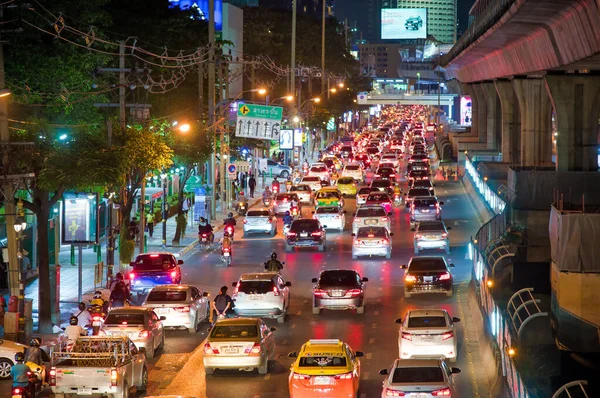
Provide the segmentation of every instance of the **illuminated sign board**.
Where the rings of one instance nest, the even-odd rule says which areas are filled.
[[[381,39],[423,39],[427,38],[427,8],[395,8],[391,9],[381,9]]]

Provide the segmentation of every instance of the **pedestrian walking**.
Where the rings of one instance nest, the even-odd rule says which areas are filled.
[[[251,174],[249,180],[248,184],[250,191],[250,197],[253,198],[256,185],[256,181],[253,174]]]
[[[154,225],[154,215],[153,213],[149,211],[146,215],[146,224],[147,230],[151,239],[153,237]]]
[[[130,239],[139,242],[139,228],[137,220],[137,217],[133,217],[129,224],[129,229]]]

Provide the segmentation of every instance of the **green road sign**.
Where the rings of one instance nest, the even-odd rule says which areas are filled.
[[[281,107],[277,107],[261,105],[249,104],[241,104],[238,108],[237,116],[240,117],[250,118],[265,119],[281,121],[283,108]]]

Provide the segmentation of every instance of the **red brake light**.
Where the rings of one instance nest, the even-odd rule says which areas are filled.
[[[310,378],[310,376],[308,375],[304,375],[296,373],[293,373],[293,379],[296,380],[309,380]]]
[[[389,243],[388,239],[383,239],[382,242],[387,245],[388,243],[389,245]]]
[[[410,341],[412,341],[412,336],[411,334],[406,332],[402,332],[402,339]]]
[[[334,376],[335,379],[338,380],[348,380],[352,379],[352,377],[353,373],[351,372],[348,373],[340,374]]]
[[[315,232],[314,233],[313,231],[312,236],[320,236],[323,234],[319,231]]]
[[[352,290],[348,290],[346,293],[351,295],[352,296],[360,296],[361,292],[361,289],[350,289]]]
[[[112,387],[116,387],[117,385],[118,374],[117,369],[111,369],[110,375],[111,385]]]
[[[217,355],[219,354],[219,350],[216,348],[212,348],[210,344],[210,343],[206,342],[204,346],[204,353],[210,355]]]
[[[93,316],[92,319],[93,321],[97,321],[101,320],[101,317],[99,316]]]
[[[150,332],[147,330],[143,330],[139,332],[139,337],[142,338],[146,338],[150,336]]]
[[[202,237],[205,238],[208,236],[208,235],[204,233],[203,235],[202,233]]]
[[[443,233],[442,236],[442,238],[445,238],[449,235],[447,233]]]
[[[374,236],[374,234],[368,234],[369,239],[370,238],[373,238]]]
[[[375,174],[375,177],[380,177],[380,174]]]
[[[129,279],[133,280],[135,278],[135,274],[132,272],[130,272],[129,275]]]
[[[190,307],[188,306],[184,306],[186,307],[178,307],[174,308],[175,311],[179,313],[189,313],[190,311]]]
[[[388,221],[388,217],[382,217],[381,220],[383,222],[387,222]]]
[[[172,271],[170,274],[171,278],[176,278],[177,276],[177,271]]]
[[[441,280],[449,280],[451,279],[451,275],[447,272],[444,272],[444,273],[440,275],[438,279]]]
[[[451,396],[451,392],[450,388],[443,388],[445,389],[441,389],[433,391],[432,392],[432,396]]]
[[[52,367],[49,373],[49,382],[50,386],[55,386],[56,384],[56,369],[53,367]]]
[[[19,395],[23,394],[24,390],[22,393],[21,388],[17,387],[13,389],[13,393],[11,394],[15,395]]]
[[[287,235],[288,237],[291,236],[296,236],[296,232],[290,231],[289,230]]]
[[[160,256],[157,254],[151,254],[150,257],[152,258],[156,258]]]
[[[322,297],[326,295],[328,293],[325,290],[317,289],[314,290],[314,295],[317,296]]]
[[[246,348],[244,351],[245,354],[260,354],[261,350],[261,347],[259,343],[254,343],[254,345],[250,348]]]
[[[401,397],[405,396],[405,393],[401,391],[389,389],[386,388],[385,391],[385,396],[388,397]]]
[[[277,286],[273,286],[273,290],[274,296],[278,296],[280,295],[279,288],[278,290]]]
[[[446,340],[452,338],[453,338],[453,332],[451,331],[449,332],[443,333],[442,336],[442,340]]]
[[[416,282],[416,277],[413,275],[409,275],[408,273],[405,277],[405,281],[408,282]]]
[[[390,174],[390,177],[395,177],[395,174]]]

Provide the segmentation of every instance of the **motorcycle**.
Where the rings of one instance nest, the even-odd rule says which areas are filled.
[[[285,184],[286,186],[286,192],[290,192],[290,190],[292,186],[292,181],[288,180],[288,182],[287,180]]]
[[[305,164],[302,168],[302,172],[304,175],[308,175],[309,170],[308,166],[305,166]]]
[[[245,202],[239,202],[237,207],[239,208],[237,210],[239,215],[244,216],[246,215],[247,211],[247,206]]]
[[[225,230],[229,235],[229,239],[230,237],[232,244],[234,240],[234,226],[232,225],[228,225],[226,227],[225,225]]]
[[[275,198],[279,192],[280,188],[279,187],[275,185],[274,187],[273,185],[271,190],[273,195],[273,198]]]
[[[290,213],[293,217],[297,217],[299,214],[299,207],[297,206],[294,206],[290,207]]]
[[[105,312],[103,307],[98,305],[91,305],[88,307],[88,311],[92,317],[92,321],[91,325],[92,335],[96,336],[99,335],[99,332],[102,327],[103,321],[106,316],[106,312]]]
[[[210,238],[209,234],[207,233],[201,233],[203,234],[199,234],[199,238],[201,246],[203,251],[207,251],[209,250],[211,245]]]
[[[232,259],[232,255],[231,248],[222,248],[222,259],[221,257],[222,262],[224,262],[227,268],[231,263]]]
[[[27,387],[13,386],[11,392],[11,398],[33,398],[35,397],[35,393],[32,394],[31,389],[31,387]]]
[[[394,207],[396,207],[397,208],[401,206],[403,202],[403,198],[402,194],[394,194],[394,198],[393,203]]]
[[[284,224],[283,227],[283,235],[286,236],[287,236],[288,233],[291,227],[291,224]]]
[[[266,197],[264,198],[263,199],[263,205],[266,207],[270,207],[272,201],[271,198]]]

